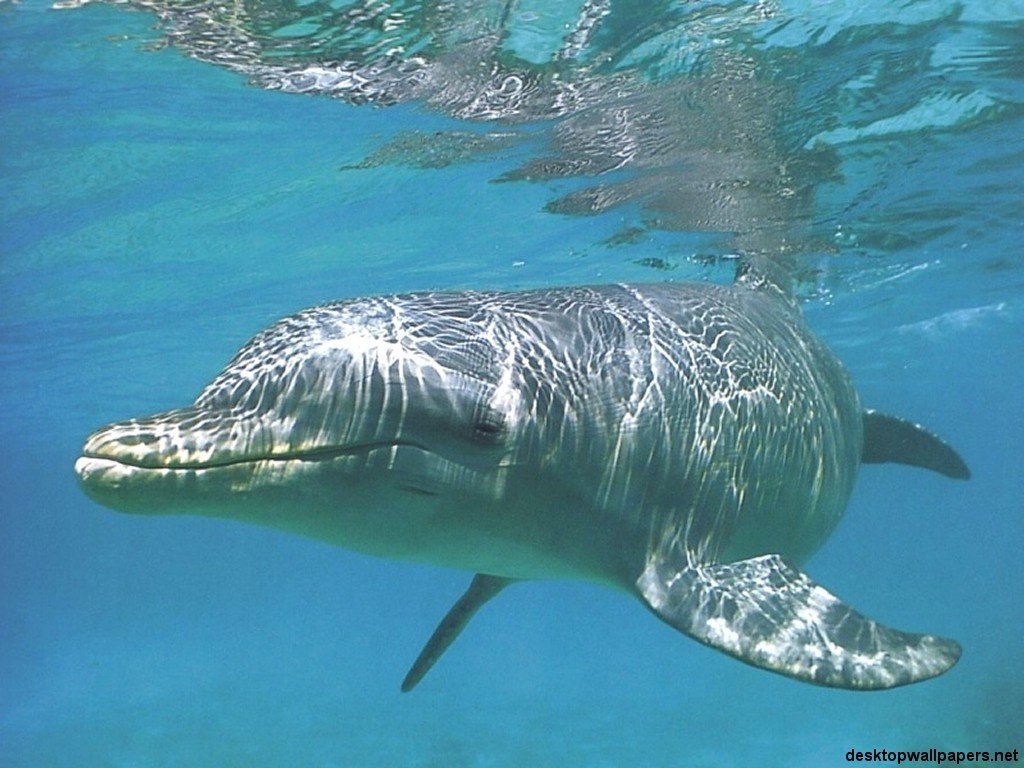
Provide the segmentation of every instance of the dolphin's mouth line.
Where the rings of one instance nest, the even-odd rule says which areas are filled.
[[[406,441],[382,441],[345,446],[330,446],[273,454],[258,455],[210,461],[184,461],[171,463],[159,463],[158,461],[108,455],[97,452],[84,452],[82,458],[110,461],[129,467],[147,470],[201,470],[221,468],[266,462],[280,462],[299,461],[314,462],[329,461],[336,458],[364,453],[383,448],[411,447],[426,451],[425,447],[417,443]]]

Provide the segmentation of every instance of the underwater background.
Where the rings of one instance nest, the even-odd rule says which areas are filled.
[[[848,749],[1024,749],[1024,407],[1020,384],[1024,362],[1024,2],[762,0],[755,3],[506,2],[170,1],[88,4],[0,2],[0,766],[696,766],[843,766]],[[888,692],[863,693],[817,688],[748,667],[685,638],[624,596],[581,583],[519,583],[486,607],[415,692],[401,695],[397,686],[436,623],[468,583],[469,574],[374,559],[255,527],[190,517],[126,517],[95,506],[77,488],[72,466],[86,434],[104,423],[186,404],[250,336],[280,316],[329,299],[421,289],[518,288],[585,283],[731,279],[735,253],[782,251],[796,259],[805,317],[849,369],[865,405],[925,424],[957,448],[974,472],[967,484],[901,466],[864,466],[843,522],[805,571],[862,612],[891,626],[955,638],[965,649],[960,663],[941,678]]]

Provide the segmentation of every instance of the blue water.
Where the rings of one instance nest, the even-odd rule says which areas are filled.
[[[691,6],[658,5],[648,16],[609,13],[580,55],[579,82],[613,84],[624,73],[644,81],[625,97],[635,118],[660,110],[683,127],[669,136],[639,130],[639,152],[615,170],[579,147],[609,102],[597,100],[578,119],[539,97],[520,113],[472,114],[429,91],[399,92],[391,106],[259,88],[243,73],[191,58],[187,42],[168,48],[153,14],[110,4],[56,11],[35,0],[6,1],[0,14],[0,766],[841,766],[849,748],[1024,749],[1024,522],[1022,516],[1024,289],[1024,7],[1019,3],[766,3],[753,22],[739,5]],[[813,577],[865,613],[896,627],[955,637],[965,649],[961,663],[938,680],[871,695],[816,688],[750,668],[683,638],[621,595],[576,583],[517,584],[484,609],[415,693],[397,692],[405,670],[469,575],[373,559],[258,528],[195,518],[130,518],[99,508],[78,492],[71,468],[85,434],[105,422],[186,404],[248,337],[278,317],[328,299],[423,288],[516,288],[589,282],[729,279],[736,249],[783,240],[797,253],[805,315],[848,367],[866,405],[925,423],[957,447],[975,473],[967,484],[899,466],[864,467],[842,525],[806,567]],[[576,5],[518,4],[495,61],[541,70]],[[699,118],[685,112],[677,81],[697,74],[713,52],[730,72],[772,70],[758,89],[736,86],[743,109],[698,89]],[[734,216],[704,204],[722,180],[755,179]],[[623,196],[618,206],[584,208],[575,194],[596,188]],[[781,166],[797,158],[792,195],[772,186]],[[591,162],[538,174],[538,160]],[[430,61],[446,61],[440,43],[418,49]]]

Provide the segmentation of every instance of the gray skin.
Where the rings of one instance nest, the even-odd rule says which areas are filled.
[[[916,425],[863,411],[849,378],[833,355],[807,330],[791,297],[773,286],[743,276],[732,286],[681,284],[602,286],[520,292],[426,293],[345,301],[309,309],[284,319],[252,339],[187,408],[109,425],[90,435],[75,468],[86,494],[105,506],[127,512],[201,514],[270,526],[369,554],[475,571],[471,589],[447,615],[402,687],[413,687],[481,605],[512,580],[568,578],[598,582],[634,595],[663,620],[700,641],[759,667],[823,685],[863,689],[892,687],[937,675],[955,663],[960,649],[950,640],[889,630],[853,611],[795,568],[821,546],[841,517],[862,459],[916,464],[964,478],[966,469],[950,448]],[[866,425],[873,436],[870,452],[864,442]]]

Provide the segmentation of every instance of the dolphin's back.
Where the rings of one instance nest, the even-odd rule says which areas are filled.
[[[861,453],[862,427],[860,404],[847,376],[834,356],[806,329],[798,310],[775,292],[754,290],[742,284],[730,286],[695,284],[611,285],[507,293],[413,294],[393,298],[425,351],[448,368],[475,371],[497,382],[512,371],[516,386],[526,395],[521,409],[535,431],[521,449],[530,464],[559,474],[585,500],[583,513],[602,516],[631,534],[647,550],[682,542],[702,559],[739,559],[771,551],[800,561],[816,549],[834,527],[849,496]]]
[[[660,284],[526,294],[523,310],[531,327],[514,329],[526,357],[522,365],[545,423],[545,444],[556,429],[571,445],[558,456],[572,456],[594,509],[625,521],[643,537],[648,550],[681,541],[701,559],[738,559],[773,551],[799,561],[815,550],[836,524],[848,498],[859,462],[862,434],[860,405],[847,375],[830,352],[807,331],[798,311],[771,293],[734,286]]]

